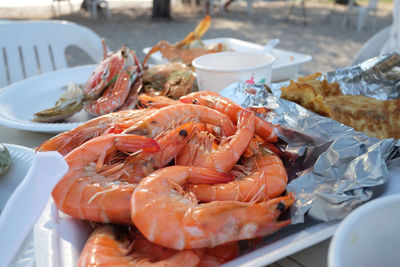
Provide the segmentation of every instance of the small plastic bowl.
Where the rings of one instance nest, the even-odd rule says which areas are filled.
[[[328,253],[328,267],[345,267],[386,266],[400,266],[400,232],[399,228],[400,216],[400,194],[390,196],[379,198],[363,205],[356,209],[345,218],[340,224],[331,241]]]
[[[235,82],[247,82],[251,84],[269,84],[271,81],[272,66],[276,59],[274,56],[267,54],[252,52],[220,52],[201,56],[193,60],[192,64],[196,69],[199,90],[208,90],[216,92],[220,92],[226,87]]]

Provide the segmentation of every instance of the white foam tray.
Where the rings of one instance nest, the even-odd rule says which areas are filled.
[[[81,251],[86,241],[90,231],[89,223],[87,222],[72,218],[58,212],[52,200],[50,199],[46,208],[34,228],[34,236],[35,258],[36,266],[52,266],[59,267],[76,266]],[[225,267],[236,266],[265,266],[314,245],[331,237],[339,225],[338,221],[324,223],[309,221],[307,223],[294,225],[285,228],[265,240],[265,245],[251,251],[224,265]],[[400,164],[389,169],[389,178],[387,183],[375,191],[377,197],[381,197],[394,194],[400,194]]]

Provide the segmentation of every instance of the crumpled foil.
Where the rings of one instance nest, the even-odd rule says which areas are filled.
[[[381,100],[395,99],[400,98],[400,54],[393,52],[394,53],[387,54],[372,58],[357,65],[350,67],[335,70],[335,71],[327,73],[325,78],[330,82],[338,81],[344,94],[364,95]]]
[[[394,159],[400,157],[400,141],[393,138],[383,140],[369,137],[337,121],[319,115],[307,110],[296,103],[279,98],[281,83],[271,85],[272,95],[264,86],[244,83],[235,83],[223,90],[220,94],[231,99],[242,106],[263,108],[270,111],[259,115],[267,121],[279,126],[275,130],[282,141],[278,144],[295,158],[287,167],[289,179],[287,191],[295,193],[296,201],[290,211],[293,224],[305,222],[305,216],[322,221],[338,220],[345,217],[348,213],[373,196],[373,188],[384,183],[388,177],[388,163],[400,164],[400,160],[394,161]],[[385,62],[381,58],[374,61],[368,61],[370,67],[354,76],[349,75],[348,77],[359,77],[352,79],[347,88],[345,82],[341,82],[341,87],[344,92],[353,93],[360,92],[364,89],[363,94],[371,97],[369,84],[357,87],[355,81],[367,81],[365,77],[376,77],[373,84],[374,88],[382,88],[380,96],[387,98],[394,97],[399,85],[398,81],[389,88],[386,72],[376,66]],[[337,80],[343,79],[344,75],[360,69],[353,68],[337,70]],[[331,72],[327,75],[330,79],[335,80],[335,72]],[[398,62],[395,68],[400,72]],[[378,79],[384,79],[380,84]],[[361,64],[367,65],[367,61]],[[358,91],[352,91],[356,87]],[[374,68],[377,73],[373,73]]]

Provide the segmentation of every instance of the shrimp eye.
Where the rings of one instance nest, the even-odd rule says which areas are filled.
[[[187,137],[188,134],[186,130],[180,130],[179,135],[186,137]]]
[[[284,211],[286,207],[284,203],[280,202],[279,202],[277,206],[277,209],[282,212],[283,211]]]
[[[151,104],[154,102],[150,100],[149,99],[148,103]]]
[[[193,99],[192,104],[197,104],[198,100],[197,99]]]

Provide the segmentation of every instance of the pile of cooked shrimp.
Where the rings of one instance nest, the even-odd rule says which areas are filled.
[[[65,156],[70,169],[51,192],[55,203],[59,210],[73,217],[94,222],[97,226],[86,243],[79,259],[79,266],[107,264],[111,265],[162,264],[182,266],[217,266],[238,256],[238,240],[245,240],[268,235],[289,224],[290,220],[279,221],[279,216],[295,202],[293,194],[284,195],[287,183],[287,173],[280,157],[280,152],[274,144],[278,140],[272,125],[256,116],[252,112],[215,93],[205,91],[192,93],[175,100],[160,96],[141,95],[139,100],[144,108],[114,112],[93,119],[80,126],[51,138],[39,147],[39,151],[58,151]]]

